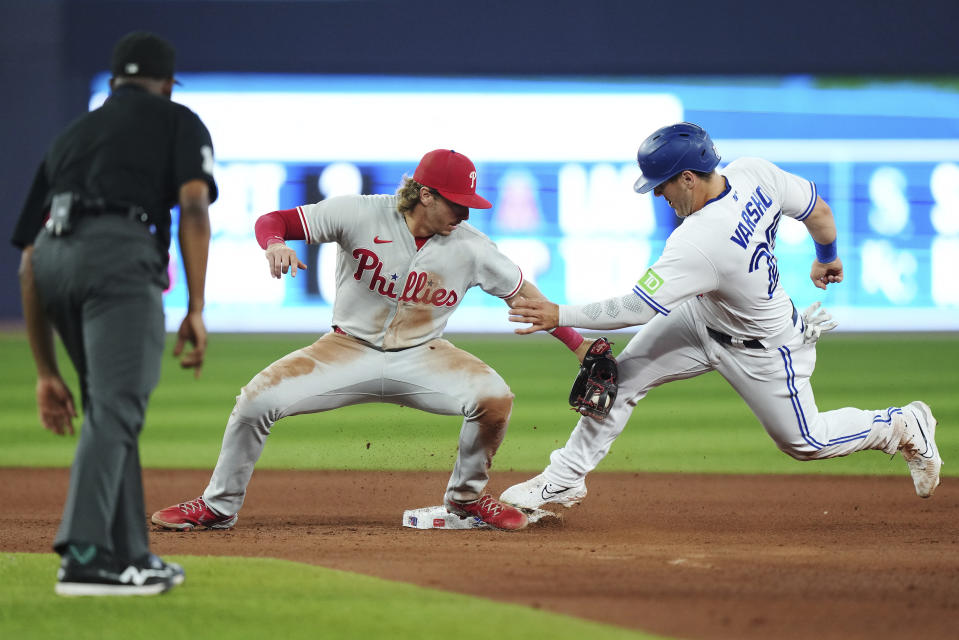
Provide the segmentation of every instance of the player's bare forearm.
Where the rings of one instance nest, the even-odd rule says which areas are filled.
[[[811,213],[803,222],[814,242],[821,244],[828,244],[836,241],[837,237],[837,232],[834,218],[830,207],[823,199],[817,196],[817,200]]]
[[[813,263],[810,274],[811,279],[816,287],[825,290],[828,284],[839,283],[843,278],[843,268],[841,259],[835,253],[835,243],[837,239],[837,231],[834,218],[831,209],[822,198],[817,198],[813,210],[803,222],[817,246],[817,259]],[[820,259],[819,250],[823,248],[830,248],[826,252],[829,256]]]
[[[505,300],[511,309],[517,306],[525,306],[526,301],[533,300],[548,300],[543,293],[533,284],[525,279],[515,295]]]

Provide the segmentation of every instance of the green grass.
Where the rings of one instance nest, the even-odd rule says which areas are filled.
[[[779,451],[740,398],[717,373],[669,384],[652,391],[641,403],[599,470],[753,473],[906,474],[905,465],[878,452],[868,452],[841,459],[817,462],[797,462]],[[881,408],[922,398],[932,406],[942,426],[937,437],[945,460],[955,460],[959,451],[959,394],[959,334],[831,334],[821,342],[813,384],[821,410],[850,406]],[[276,424],[258,468],[448,470],[453,464],[460,419],[375,403],[286,419]],[[162,381],[152,399],[140,445],[144,466],[212,469],[218,454],[225,422],[241,387],[261,369],[279,357],[313,340],[314,335],[212,335],[207,362],[200,380],[179,369],[171,355],[165,361]],[[488,362],[507,380],[516,395],[510,430],[495,462],[494,470],[539,471],[547,464],[549,452],[564,443],[577,418],[565,405],[575,366],[571,353],[547,336],[453,336],[451,341]],[[34,372],[23,333],[0,333],[0,407],[0,466],[69,466],[76,439],[55,437],[39,427],[34,402]],[[629,333],[613,336],[616,353],[625,346]],[[62,368],[75,385],[71,365],[63,358]],[[959,467],[946,464],[944,473],[953,475]]]
[[[375,638],[408,639],[446,637],[483,640],[504,634],[489,632],[498,629],[523,630],[518,635],[557,639],[649,639],[653,636],[562,615],[313,566],[273,559],[217,557],[170,557],[185,566],[188,581],[162,596],[149,598],[61,598],[52,593],[57,557],[51,554],[4,554],[0,554],[0,632],[4,638],[122,639],[129,640],[175,636],[229,638],[233,640],[271,638]]]
[[[651,638],[642,634],[521,607],[280,560],[194,557],[179,558],[189,572],[187,584],[159,598],[105,599],[64,599],[53,595],[54,555],[1,553],[0,562],[0,636],[14,638],[153,638],[171,628],[238,639],[270,637],[426,637],[487,638],[491,629],[508,625],[531,637],[570,638]],[[800,463],[780,453],[735,392],[716,373],[654,389],[641,403],[599,470],[621,470],[752,473],[908,474],[903,463],[873,451],[825,462]],[[878,408],[922,398],[933,407],[942,427],[936,436],[945,459],[954,460],[959,452],[958,335],[838,335],[829,335],[820,346],[814,385],[821,410],[852,406]],[[224,425],[239,389],[260,369],[315,337],[298,335],[213,335],[201,380],[178,368],[172,356],[165,360],[162,382],[152,398],[140,447],[145,466],[212,469],[218,454]],[[451,469],[460,420],[387,405],[366,405],[278,422],[257,468],[342,469]],[[488,362],[502,374],[517,395],[510,430],[493,468],[538,471],[546,465],[550,451],[564,443],[576,420],[565,404],[575,367],[573,357],[550,337],[453,336],[453,342]],[[69,466],[76,439],[55,437],[38,426],[34,401],[35,375],[23,333],[0,334],[0,466]],[[61,367],[75,389],[75,376],[65,358]],[[616,353],[624,347],[629,335],[615,335]]]

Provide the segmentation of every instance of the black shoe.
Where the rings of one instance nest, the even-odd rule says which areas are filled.
[[[119,564],[102,555],[83,564],[72,555],[66,554],[62,559],[55,591],[58,595],[69,596],[153,595],[162,593],[182,583],[186,577],[182,568],[179,564],[165,562],[153,554],[149,554],[134,562]]]

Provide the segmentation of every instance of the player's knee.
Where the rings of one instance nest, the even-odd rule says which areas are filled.
[[[477,403],[476,415],[472,418],[476,423],[477,427],[476,436],[477,441],[485,452],[486,468],[490,467],[492,459],[505,437],[511,412],[513,397],[512,392],[505,395],[485,397],[480,399]]]
[[[482,397],[477,400],[474,407],[467,417],[485,426],[494,426],[502,429],[508,424],[513,404],[513,395],[507,387],[502,394]]]
[[[281,389],[283,381],[307,374],[313,371],[317,364],[315,360],[298,352],[271,364],[271,365],[257,374],[241,391],[237,399],[236,411],[243,417],[252,418],[263,416],[276,416],[280,407],[289,400]]]
[[[484,422],[500,424],[504,425],[508,423],[512,409],[514,395],[508,391],[507,394],[503,396],[487,398],[482,401],[481,406],[486,415]]]
[[[244,421],[258,421],[264,417],[270,417],[276,415],[279,399],[275,387],[256,384],[258,376],[241,389],[240,396],[237,396],[234,414]]]
[[[793,458],[800,461],[805,461],[817,459],[822,447],[805,440],[790,442],[779,442],[777,443],[781,451]]]

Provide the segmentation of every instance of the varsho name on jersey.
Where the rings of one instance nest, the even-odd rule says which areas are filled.
[[[730,240],[738,245],[745,250],[754,232],[758,222],[764,214],[772,205],[773,201],[768,195],[764,193],[762,186],[758,186],[753,194],[750,195],[750,200],[741,212],[742,222],[738,223]]]

